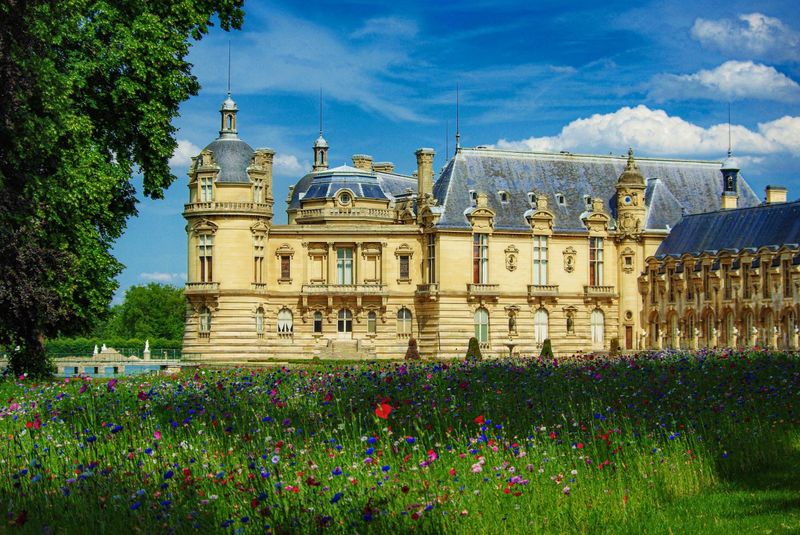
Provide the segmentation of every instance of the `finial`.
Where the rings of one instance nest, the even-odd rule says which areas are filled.
[[[228,44],[228,63],[227,90],[227,94],[229,98],[231,95],[231,44],[229,39]]]
[[[728,150],[727,154],[729,158],[732,156],[731,129],[731,105],[729,100],[728,105]]]
[[[456,152],[460,151],[460,121],[459,98],[459,85],[457,82],[456,91],[456,148]]]
[[[319,133],[321,137],[323,134],[323,99],[322,88],[320,85],[319,104]]]
[[[635,162],[634,157],[634,152],[631,146],[630,148],[629,146],[627,164],[626,169],[636,169],[638,168]]]

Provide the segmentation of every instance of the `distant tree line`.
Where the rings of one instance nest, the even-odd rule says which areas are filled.
[[[186,300],[182,289],[174,286],[151,283],[146,285],[132,286],[125,293],[123,302],[110,308],[106,316],[97,322],[94,328],[77,337],[59,337],[45,342],[46,352],[51,355],[82,355],[91,354],[96,344],[100,348],[103,344],[118,349],[134,349],[140,352],[144,349],[145,341],[149,339],[151,349],[181,349],[186,308]]]

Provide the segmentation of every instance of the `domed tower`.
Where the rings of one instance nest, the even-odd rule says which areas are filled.
[[[226,346],[225,338],[237,338],[237,325],[217,321],[230,311],[257,304],[259,290],[265,286],[265,249],[273,214],[272,171],[274,151],[268,148],[255,150],[237,135],[237,106],[229,92],[220,109],[220,135],[193,158],[189,171],[189,202],[185,205],[183,215],[187,221],[188,247],[187,280],[185,294],[189,303],[184,338],[184,352],[209,357]],[[244,258],[253,258],[252,262],[243,262]]]
[[[646,181],[635,162],[632,147],[628,152],[628,160],[625,168],[619,177],[616,184],[617,200],[617,224],[618,238],[638,238],[643,230],[646,212],[645,199]]]

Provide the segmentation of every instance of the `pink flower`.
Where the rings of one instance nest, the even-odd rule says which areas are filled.
[[[161,440],[162,436],[161,432],[157,430],[155,430],[153,435],[155,440]]]
[[[117,379],[112,379],[107,383],[107,388],[108,392],[113,392],[115,391],[115,387],[118,381]]]

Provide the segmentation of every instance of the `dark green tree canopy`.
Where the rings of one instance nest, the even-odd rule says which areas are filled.
[[[136,214],[135,193],[129,179],[135,171],[143,174],[144,194],[157,199],[174,179],[167,164],[176,146],[173,123],[180,104],[200,88],[186,59],[191,43],[206,34],[215,16],[223,30],[240,27],[243,15],[242,0],[193,0],[154,2],[138,0],[6,0],[0,4],[0,147],[0,344],[22,348],[11,355],[14,371],[42,372],[42,337],[84,331],[105,312],[117,285],[114,279],[123,266],[108,252],[114,240],[122,234],[128,217]]]

